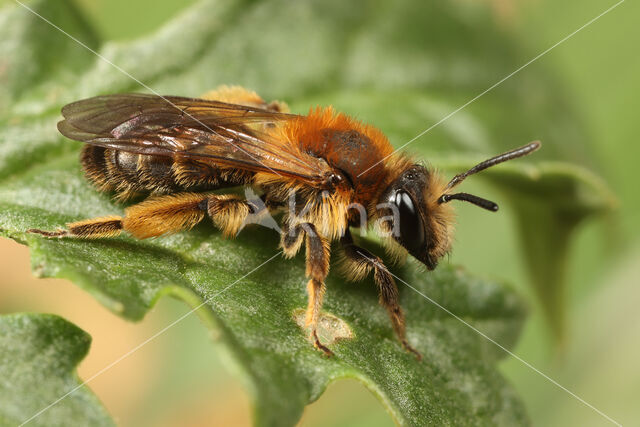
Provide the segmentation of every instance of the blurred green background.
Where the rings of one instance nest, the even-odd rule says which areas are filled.
[[[589,166],[606,181],[619,200],[618,212],[605,219],[584,224],[573,241],[568,274],[568,339],[563,351],[554,350],[539,309],[532,303],[531,315],[515,353],[623,425],[640,424],[640,315],[636,307],[640,301],[640,194],[635,164],[640,156],[640,145],[634,140],[640,127],[636,117],[640,108],[640,57],[637,45],[640,38],[640,4],[629,0],[531,65],[551,70],[570,95],[573,106],[581,115],[591,139],[588,149],[597,163]],[[249,404],[242,388],[221,362],[202,325],[192,316],[143,350],[93,382],[92,387],[120,425],[242,425],[250,423]],[[7,283],[23,282],[22,292],[43,292],[41,299],[32,301],[34,311],[56,311],[92,334],[94,342],[89,358],[82,364],[81,375],[88,376],[186,311],[184,304],[164,298],[141,325],[125,324],[71,285],[58,285],[55,295],[68,295],[83,304],[71,304],[46,293],[44,282],[29,278],[26,249],[5,240],[2,253],[10,253],[0,267],[14,276]],[[471,210],[461,209],[456,245],[451,260],[478,274],[504,278],[515,284],[529,301],[534,301],[522,261],[511,255],[520,251],[515,231],[516,225],[507,205],[498,219]],[[531,0],[486,0],[487,6],[495,11],[497,24],[508,28],[532,58],[616,3],[597,0],[559,2]],[[518,361],[509,357],[500,367],[524,399],[534,425],[606,425],[605,419]],[[141,0],[77,0],[103,37],[114,41],[134,39],[158,27],[195,1]],[[334,384],[320,400],[306,409],[302,425],[393,425],[379,403],[359,383],[347,381]],[[500,199],[500,193],[480,182],[470,182],[464,190]],[[112,348],[113,333],[100,335],[100,330],[122,331],[122,348]],[[4,302],[21,299],[18,292],[0,287]],[[94,325],[88,325],[88,312],[93,312]],[[415,144],[429,144],[428,134]],[[490,251],[485,246],[488,238],[494,243]],[[85,306],[84,315],[76,307]]]

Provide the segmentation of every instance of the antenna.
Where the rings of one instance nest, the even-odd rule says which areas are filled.
[[[456,193],[454,194],[444,194],[438,199],[438,203],[446,203],[452,200],[457,200],[466,201],[471,203],[484,209],[495,212],[498,211],[499,208],[497,204],[493,202],[483,198],[467,193]]]
[[[455,176],[451,180],[446,186],[445,191],[450,189],[461,183],[466,178],[471,175],[498,164],[520,157],[527,155],[539,149],[541,145],[540,141],[535,141],[526,145],[491,158],[480,163],[463,173]]]
[[[469,176],[488,168],[504,162],[510,160],[530,154],[540,148],[541,144],[538,140],[526,145],[491,158],[480,163],[463,173],[455,176],[447,185],[445,189],[445,193],[439,197],[438,202],[440,204],[446,203],[452,200],[459,200],[469,202],[484,209],[495,212],[498,210],[498,205],[492,201],[467,193],[461,193],[447,194],[446,191],[456,186]]]

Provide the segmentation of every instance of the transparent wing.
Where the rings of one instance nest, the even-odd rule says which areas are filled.
[[[268,130],[269,126],[276,126],[282,122],[295,119],[300,116],[270,111],[257,108],[208,100],[169,96],[165,97],[142,94],[119,94],[94,97],[69,104],[62,109],[64,120],[58,123],[58,130],[68,138],[104,147],[136,153],[163,156],[195,158],[221,166],[298,178],[317,184],[325,180],[326,163],[301,151],[294,145],[273,136]]]

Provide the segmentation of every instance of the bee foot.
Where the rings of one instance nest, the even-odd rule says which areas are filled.
[[[403,348],[408,352],[413,354],[419,362],[420,361],[422,360],[422,356],[420,352],[419,352],[411,346],[409,344],[406,340],[403,340],[402,343]]]
[[[58,229],[55,231],[48,231],[37,229],[29,229],[25,232],[35,234],[39,234],[45,237],[50,238],[56,238],[63,237],[68,235],[68,231],[60,229]]]
[[[313,340],[314,346],[317,349],[323,352],[326,357],[332,357],[334,354],[330,349],[321,343],[319,339],[315,330],[311,333],[311,339]]]

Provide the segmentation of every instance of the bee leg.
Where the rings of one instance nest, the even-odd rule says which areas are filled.
[[[114,237],[125,231],[131,233],[135,238],[143,239],[172,233],[191,228],[201,221],[208,214],[216,225],[222,229],[225,235],[233,234],[237,232],[247,215],[256,209],[251,203],[240,199],[234,195],[212,195],[193,193],[180,193],[177,194],[153,197],[126,209],[124,217],[114,216],[84,220],[67,224],[67,230],[46,231],[37,229],[31,229],[27,232],[40,234],[47,237],[73,237],[91,239]]]
[[[314,347],[322,351],[328,356],[332,356],[334,353],[321,343],[317,335],[317,328],[324,294],[326,289],[324,281],[328,273],[329,266],[330,248],[328,240],[320,236],[312,224],[308,224],[308,229],[306,232],[306,276],[310,279],[307,285],[307,290],[309,297],[305,324],[311,327],[310,335],[314,342]]]
[[[266,109],[271,111],[288,113],[289,109],[286,103],[279,101],[274,101],[267,103],[255,92],[240,86],[233,86],[222,85],[200,96],[203,99],[218,101],[229,103],[249,106],[253,106]]]
[[[152,197],[142,202],[126,208],[124,217],[115,216],[85,220],[67,224],[67,229],[50,232],[32,229],[27,232],[37,233],[49,237],[73,237],[91,239],[114,237],[125,231],[140,239],[159,236],[191,228],[203,219],[206,215],[206,203],[209,197],[205,194],[189,193],[180,193],[178,194]]]
[[[386,309],[391,320],[394,331],[401,342],[405,350],[414,354],[418,360],[422,360],[422,355],[416,350],[410,346],[406,338],[405,318],[404,313],[398,302],[398,289],[393,277],[384,264],[382,260],[365,249],[355,245],[349,229],[344,236],[340,239],[346,258],[345,268],[343,269],[347,276],[354,280],[359,280],[365,277],[372,269],[374,272],[374,278],[379,290],[379,302]]]
[[[324,294],[326,288],[324,282],[329,270],[330,246],[329,241],[318,234],[313,224],[305,223],[283,232],[281,245],[286,256],[293,256],[301,246],[303,234],[305,236],[306,256],[306,275],[309,279],[307,286],[308,297],[305,324],[310,330],[310,338],[313,342],[315,348],[321,351],[327,356],[332,356],[333,352],[319,341],[317,329]]]
[[[36,229],[30,229],[26,231],[29,233],[39,234],[51,238],[71,237],[88,238],[101,238],[114,237],[120,234],[122,229],[122,218],[118,216],[112,216],[108,217],[104,217],[91,219],[67,224],[67,230],[59,229],[55,231],[48,231]]]
[[[225,237],[235,236],[240,230],[249,214],[254,214],[258,213],[258,206],[236,195],[213,195],[208,198],[206,208],[208,214],[216,226],[221,229]]]
[[[291,258],[295,256],[298,252],[303,242],[304,235],[304,231],[301,226],[293,227],[294,228],[288,227],[285,223],[281,236],[281,240],[280,245],[286,258]]]

